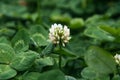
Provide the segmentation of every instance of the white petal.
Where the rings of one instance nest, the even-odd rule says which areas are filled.
[[[58,26],[60,29],[61,31],[62,29],[63,28],[61,24],[58,24]]]
[[[70,30],[66,27],[68,26],[64,26],[64,30],[65,36],[69,36],[70,34]]]
[[[70,38],[71,40],[70,34],[70,30],[65,24],[64,27],[60,24],[56,24],[56,23],[50,26],[52,27],[49,29],[50,34],[49,32],[49,39],[55,44],[59,44],[60,43],[60,39],[62,39],[62,45],[65,46],[65,43],[69,42]]]
[[[54,26],[55,29],[58,25],[56,23],[52,26]]]

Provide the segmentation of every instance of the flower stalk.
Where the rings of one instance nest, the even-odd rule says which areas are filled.
[[[57,23],[53,24],[49,30],[50,31],[49,36],[50,41],[54,44],[59,46],[60,51],[62,47],[65,47],[66,43],[68,43],[71,38],[70,35],[70,30],[66,25],[62,26],[61,24],[55,24]],[[63,55],[59,54],[59,59],[58,66],[59,64],[59,69],[62,69],[62,65],[61,67],[62,63],[62,56]]]

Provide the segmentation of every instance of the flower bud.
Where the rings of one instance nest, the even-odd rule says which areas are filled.
[[[114,56],[116,63],[120,65],[120,55],[118,54],[117,54]]]

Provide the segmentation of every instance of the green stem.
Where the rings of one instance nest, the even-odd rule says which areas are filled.
[[[120,76],[120,71],[119,67],[120,65],[117,65],[117,71]]]
[[[63,56],[59,55],[59,68],[61,71],[62,67],[61,65],[62,61],[62,57]]]
[[[59,54],[59,67],[60,71],[62,68],[61,63],[62,65],[62,56],[60,52]],[[61,50],[62,49],[61,38],[60,40],[59,49]]]

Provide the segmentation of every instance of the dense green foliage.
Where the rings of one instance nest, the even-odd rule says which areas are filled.
[[[120,80],[120,67],[116,63],[114,57],[115,54],[120,54],[120,0],[0,0],[0,80]],[[48,39],[49,29],[53,23],[58,23],[66,25],[70,28],[72,38],[68,44],[64,48],[59,49],[59,47],[49,42]],[[59,54],[62,55],[61,68],[59,70]]]

